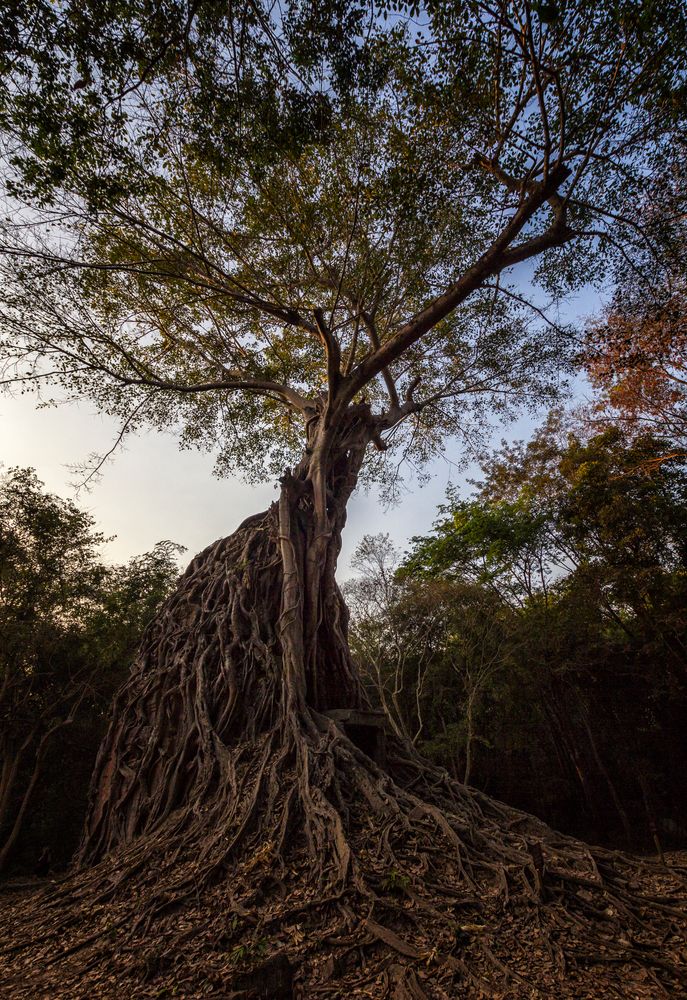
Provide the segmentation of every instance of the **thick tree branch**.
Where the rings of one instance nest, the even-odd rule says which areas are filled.
[[[543,233],[509,249],[522,230],[540,208],[557,194],[557,188],[571,173],[566,166],[559,163],[551,168],[547,182],[538,183],[490,247],[461,277],[404,325],[373,354],[360,363],[352,373],[346,388],[346,398],[350,399],[426,333],[444,319],[488,278],[506,268],[540,253],[544,250],[563,243],[572,234],[566,229],[564,213],[556,213],[553,224]]]
[[[325,319],[324,312],[321,308],[315,308],[313,312],[317,331],[325,351],[327,366],[328,392],[330,401],[336,396],[341,380],[341,353],[338,341],[332,332]]]
[[[246,391],[262,395],[275,396],[281,399],[299,411],[303,413],[312,408],[312,403],[296,391],[284,385],[264,379],[240,379],[190,384],[180,383],[153,377],[147,378],[132,378],[114,375],[121,384],[132,385],[150,386],[163,390],[187,394],[199,393],[217,390],[234,391]]]
[[[360,315],[367,331],[371,343],[375,351],[379,350],[381,345],[374,316],[360,307]],[[384,367],[381,372],[383,378],[388,392],[392,410],[398,409],[400,402],[395,382],[388,367]]]

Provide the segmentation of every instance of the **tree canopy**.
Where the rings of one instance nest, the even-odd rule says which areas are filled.
[[[274,474],[302,447],[302,427],[325,397],[332,415],[364,395],[374,408],[378,432],[421,460],[440,447],[446,434],[468,434],[475,415],[552,395],[565,354],[565,333],[542,313],[542,294],[558,297],[588,281],[606,281],[613,266],[642,268],[650,246],[653,272],[665,265],[657,244],[674,246],[680,215],[637,220],[636,209],[671,175],[684,119],[682,56],[687,28],[684,5],[609,4],[545,6],[520,2],[372,6],[343,2],[285,7],[280,16],[262,4],[226,8],[206,1],[159,6],[130,0],[106,5],[66,3],[59,13],[41,1],[6,10],[2,119],[7,172],[2,324],[4,380],[9,386],[50,380],[118,415],[126,432],[146,420],[158,425],[181,424],[183,442],[218,447],[220,468]],[[535,261],[531,290],[516,282],[518,263]]]

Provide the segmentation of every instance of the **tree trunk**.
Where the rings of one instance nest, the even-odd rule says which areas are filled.
[[[0,770],[0,835],[5,828],[19,767],[20,759],[19,753],[12,753],[8,746],[3,750],[2,763]]]
[[[472,749],[474,737],[474,704],[475,692],[473,689],[468,696],[466,715],[466,726],[467,730],[466,734],[465,765],[463,777],[463,784],[468,785],[470,781],[472,769]]]
[[[110,850],[154,830],[173,815],[176,831],[196,825],[199,812],[215,811],[221,831],[238,824],[242,832],[259,819],[260,826],[286,822],[278,792],[283,769],[303,760],[307,741],[316,739],[323,726],[322,711],[361,706],[362,690],[347,639],[348,613],[334,578],[347,507],[372,430],[367,405],[351,406],[343,425],[330,435],[316,421],[302,462],[282,478],[280,498],[267,512],[248,518],[233,535],[210,546],[193,561],[144,638],[131,678],[116,698],[113,720],[96,762],[92,800],[79,859],[92,862]],[[237,759],[255,754],[251,792],[247,792]],[[310,802],[300,802],[299,809],[314,815]]]
[[[38,780],[41,774],[43,762],[50,734],[46,734],[40,743],[35,753],[33,769],[27,786],[22,796],[20,804],[11,827],[6,838],[0,846],[0,873],[4,871],[11,853],[17,841],[23,825],[29,805],[33,796]]]

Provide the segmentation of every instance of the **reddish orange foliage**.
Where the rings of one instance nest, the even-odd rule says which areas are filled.
[[[670,438],[681,448],[687,447],[687,294],[681,290],[673,294],[661,307],[631,309],[615,306],[607,311],[599,321],[589,325],[582,362],[592,383],[603,394],[594,409],[596,420],[623,425],[630,432],[651,431]]]

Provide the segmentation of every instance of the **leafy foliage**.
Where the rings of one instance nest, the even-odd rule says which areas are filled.
[[[686,470],[681,460],[655,462],[667,442],[647,436],[630,438],[616,427],[586,439],[567,432],[561,414],[555,412],[529,443],[507,446],[484,462],[484,476],[470,501],[451,492],[431,535],[416,539],[392,581],[391,601],[366,617],[353,600],[354,645],[368,673],[371,695],[382,704],[390,689],[397,692],[396,713],[426,753],[482,787],[524,808],[543,811],[549,820],[578,833],[647,845],[663,819],[662,836],[671,837],[685,821],[681,788],[668,761],[682,760],[680,717],[685,705],[687,563]],[[434,609],[436,624],[430,651],[421,660],[411,641],[422,630],[427,605]],[[382,591],[368,561],[359,565],[365,576],[350,589],[369,592],[368,607]],[[393,648],[406,650],[399,682]],[[399,627],[408,638],[392,645],[389,639]]]
[[[93,519],[72,503],[48,494],[32,470],[10,469],[0,481],[0,799],[0,856],[4,866],[22,828],[29,834],[22,838],[25,862],[52,841],[56,860],[67,861],[83,812],[86,785],[114,688],[122,682],[143,630],[176,577],[178,545],[161,542],[151,552],[123,566],[106,566],[98,553],[104,537],[94,530]],[[64,822],[63,812],[71,813],[69,822]]]
[[[302,447],[303,425],[326,391],[336,411],[365,394],[388,443],[420,463],[441,448],[447,434],[468,436],[488,418],[529,402],[550,402],[566,363],[563,333],[517,283],[512,269],[525,260],[538,260],[536,280],[557,297],[589,280],[604,281],[613,262],[643,257],[645,244],[630,207],[647,200],[683,122],[685,11],[679,2],[664,10],[597,4],[591,18],[586,4],[434,3],[375,7],[343,1],[284,6],[279,17],[262,4],[226,7],[207,1],[150,5],[144,0],[53,7],[38,0],[4,13],[7,42],[3,116],[15,220],[4,225],[4,373],[8,385],[52,381],[118,415],[125,433],[147,420],[159,426],[181,425],[183,444],[218,448],[220,471],[239,468],[252,477],[279,473]],[[677,215],[652,221],[672,247]]]
[[[620,422],[630,432],[640,434],[648,430],[659,435],[667,435],[683,453],[687,443],[687,324],[684,292],[676,291],[662,302],[628,302],[623,306],[619,301],[597,322],[589,326],[582,360],[592,382],[603,394],[593,408],[592,419],[608,422]]]

